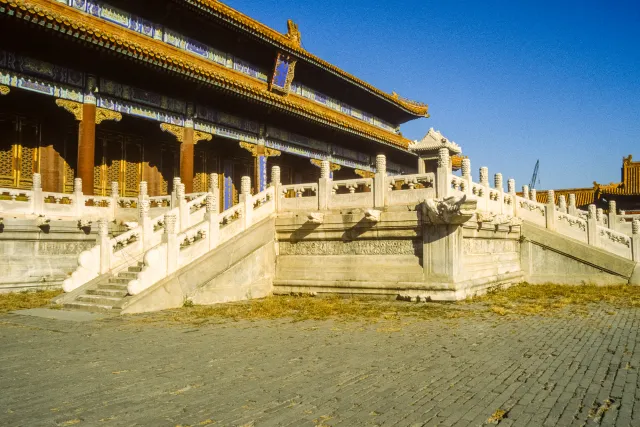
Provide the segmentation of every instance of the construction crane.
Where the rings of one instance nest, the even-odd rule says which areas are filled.
[[[536,184],[539,167],[539,158],[536,162],[531,180],[529,187],[530,189],[534,189]]]

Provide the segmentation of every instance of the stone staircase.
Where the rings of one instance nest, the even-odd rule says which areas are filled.
[[[127,285],[129,281],[136,278],[136,274],[142,270],[143,263],[139,262],[137,265],[128,267],[127,271],[120,272],[115,277],[111,276],[100,282],[93,289],[88,289],[83,293],[79,295],[72,301],[63,304],[63,308],[77,309],[87,311],[95,311],[119,313],[122,300],[127,296]]]

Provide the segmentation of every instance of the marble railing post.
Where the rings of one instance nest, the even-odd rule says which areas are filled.
[[[214,248],[218,245],[220,231],[219,216],[218,212],[219,208],[218,193],[216,192],[209,192],[206,197],[206,207],[205,220],[207,220],[209,224],[209,231],[208,235],[209,241],[209,250]]]
[[[484,166],[479,169],[479,180],[481,185],[485,187],[489,188],[489,172],[487,167]]]
[[[566,199],[564,195],[559,195],[558,198],[558,211],[563,213],[567,213],[567,208]]]
[[[151,248],[152,241],[151,240],[153,233],[153,229],[149,215],[150,205],[150,201],[143,196],[141,196],[138,203],[139,220],[138,221],[141,227],[142,231],[142,237],[143,249],[146,253],[146,251]]]
[[[320,168],[320,178],[318,184],[318,210],[327,210],[329,206],[329,200],[331,196],[332,192],[332,183],[330,167],[330,162],[327,160],[322,160]]]
[[[220,194],[219,181],[219,177],[217,173],[211,173],[208,177],[208,184],[207,186],[208,192],[213,193],[217,196],[216,197],[215,199],[218,204],[217,208],[217,212],[221,211],[220,210]]]
[[[374,177],[374,207],[381,208],[385,206],[386,202],[386,194],[387,190],[386,185],[386,156],[381,154],[376,156],[376,171]]]
[[[530,198],[530,193],[529,186],[527,185],[523,185],[522,189],[523,191],[523,195],[522,197],[527,200],[531,199]]]
[[[436,198],[445,198],[449,196],[451,185],[451,179],[450,177],[452,173],[449,149],[444,147],[439,149],[438,156],[438,160],[436,178]]]
[[[462,159],[462,163],[461,167],[462,171],[462,177],[465,181],[465,192],[468,194],[472,194],[472,183],[471,168],[471,164],[470,159],[466,158],[467,159]]]
[[[83,211],[85,203],[83,192],[83,186],[81,178],[74,178],[74,188],[75,210],[76,215],[81,219]]]
[[[537,190],[535,189],[531,189],[530,192],[530,200],[536,202],[537,204]]]
[[[146,181],[140,181],[139,184],[139,192],[138,197],[139,201],[146,199],[148,199],[148,185]]]
[[[177,192],[177,188],[181,181],[180,177],[174,177],[173,179],[173,183],[171,195],[171,208],[176,208],[178,205],[176,196]]]
[[[597,208],[596,211],[596,218],[599,225],[604,226],[604,212],[602,208]]]
[[[507,181],[508,194],[509,192],[511,203],[510,207],[511,211],[510,213],[513,217],[517,216],[516,190],[516,186],[515,179],[511,178]]]
[[[33,184],[32,189],[33,193],[32,206],[32,212],[36,215],[40,215],[44,214],[44,202],[41,179],[41,175],[38,173],[33,173]]]
[[[612,199],[609,203],[608,224],[608,228],[615,230],[618,228],[617,208],[616,201]]]
[[[498,200],[499,205],[500,213],[504,213],[504,192],[503,177],[501,173],[498,173],[494,174],[494,186],[498,193],[497,202]]]
[[[574,194],[569,194],[569,202],[568,211],[569,215],[576,216],[577,216],[576,199],[576,195]]]
[[[555,195],[554,190],[548,190],[548,194],[547,203],[545,207],[546,228],[553,231],[556,230],[556,214]]]
[[[113,218],[115,218],[117,210],[119,206],[119,183],[116,181],[112,181],[111,184],[110,192],[111,202],[111,208],[113,216]]]
[[[167,269],[167,275],[171,274],[177,270],[179,264],[180,246],[177,235],[177,219],[175,214],[164,214],[164,233],[162,237],[162,243],[166,244],[167,252],[167,257],[166,261]]]
[[[632,235],[631,239],[632,247],[632,258],[636,263],[640,263],[640,219],[633,219],[632,224]]]
[[[178,206],[179,214],[179,228],[178,232],[181,232],[185,230],[189,227],[190,214],[189,209],[185,196],[185,185],[181,182],[176,185],[176,201]]]
[[[282,194],[281,193],[281,172],[279,166],[272,166],[271,171],[271,181],[270,185],[274,187],[274,201],[275,211],[278,212],[280,208]]]
[[[98,221],[98,234],[96,242],[100,247],[100,266],[99,270],[100,274],[104,274],[108,272],[111,267],[110,263],[111,259],[112,249],[110,242],[108,221],[104,218],[100,218]]]
[[[597,229],[597,212],[595,204],[590,204],[588,207],[587,231],[588,241],[589,245],[597,246],[597,240],[598,236]]]
[[[251,178],[248,176],[241,176],[241,193],[239,197],[239,202],[243,205],[242,220],[244,224],[244,229],[248,229],[252,225],[253,207],[253,202],[251,192]]]

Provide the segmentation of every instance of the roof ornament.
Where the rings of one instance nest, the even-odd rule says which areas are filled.
[[[301,34],[298,28],[298,25],[290,19],[287,22],[288,31],[286,35],[286,37],[290,39],[295,45],[299,47],[301,44]]]

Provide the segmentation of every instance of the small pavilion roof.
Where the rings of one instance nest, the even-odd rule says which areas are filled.
[[[415,141],[408,146],[409,150],[420,154],[431,152],[436,152],[441,148],[448,148],[451,153],[455,154],[459,154],[463,151],[460,146],[454,142],[450,141],[439,132],[431,128],[430,128],[427,134],[419,141]]]

